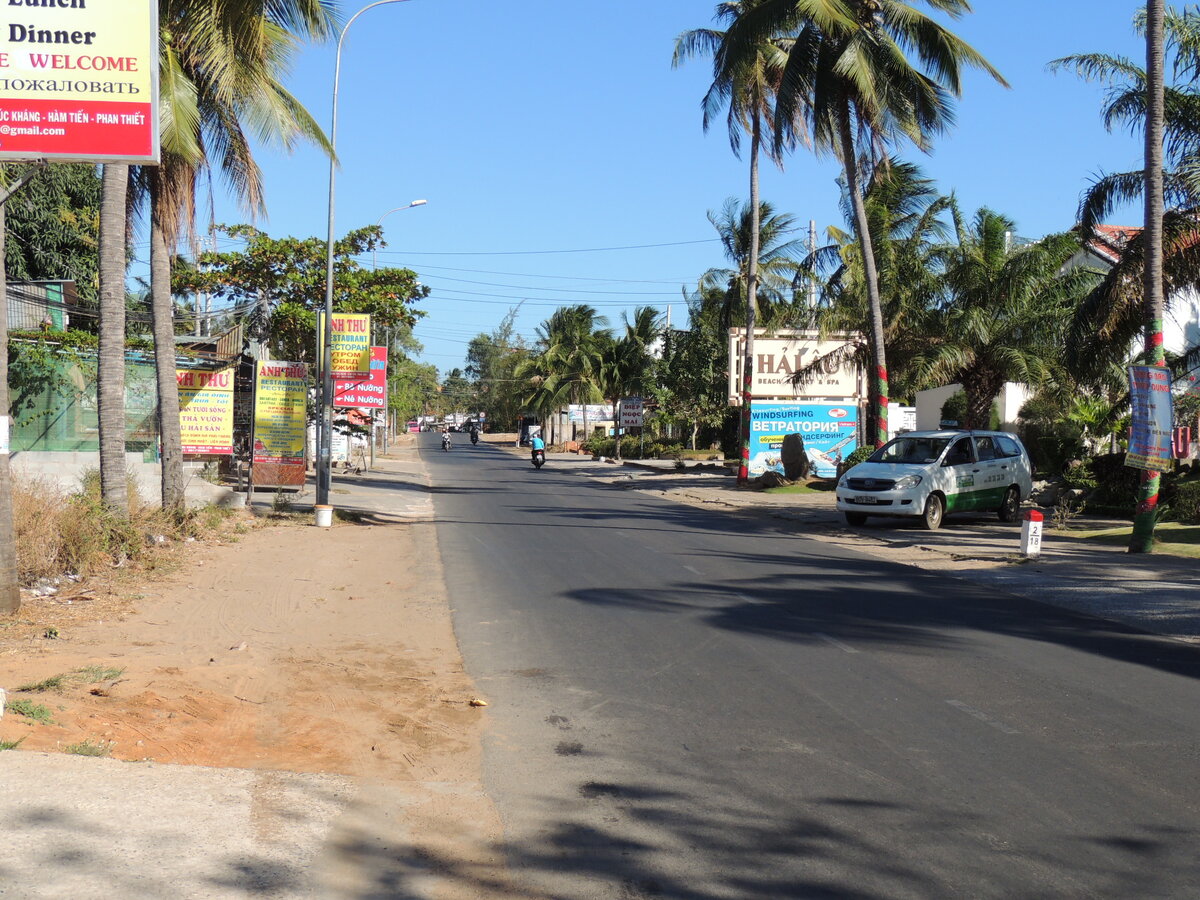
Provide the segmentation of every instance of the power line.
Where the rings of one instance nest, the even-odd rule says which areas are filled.
[[[579,253],[589,253],[658,248],[713,243],[719,243],[721,239],[715,238],[710,239],[649,244],[591,248],[582,248],[555,250],[495,251],[423,251],[401,250],[391,252],[417,256],[503,256],[526,255],[545,255]]]

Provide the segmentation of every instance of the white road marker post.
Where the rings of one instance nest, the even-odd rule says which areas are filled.
[[[1041,549],[1043,522],[1044,516],[1039,510],[1031,509],[1025,512],[1021,530],[1021,555],[1025,557],[1034,558],[1040,555]]]

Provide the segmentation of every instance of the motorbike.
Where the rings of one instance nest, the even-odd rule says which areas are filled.
[[[479,440],[479,435],[478,431],[473,430],[470,435],[470,438],[473,445],[477,444]]]
[[[449,451],[452,445],[451,440],[448,434],[443,434],[441,440],[442,451]]]
[[[545,453],[543,449],[536,449],[532,451],[532,462],[535,468],[536,469],[540,469],[545,461]]]

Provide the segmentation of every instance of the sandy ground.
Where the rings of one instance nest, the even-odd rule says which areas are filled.
[[[62,752],[85,741],[115,759],[269,772],[349,776],[357,785],[374,785],[404,809],[405,854],[420,859],[427,870],[453,869],[470,877],[441,879],[427,894],[444,898],[510,896],[500,855],[500,820],[481,787],[481,733],[485,712],[463,668],[450,621],[433,526],[428,522],[376,516],[322,530],[297,520],[254,527],[219,543],[187,545],[186,557],[171,574],[151,572],[103,587],[83,584],[52,599],[31,600],[14,619],[0,621],[0,685],[8,690],[9,710],[0,721],[0,741],[21,740],[20,751]],[[37,723],[10,708],[19,699],[44,706],[53,722]],[[21,692],[18,687],[65,675],[58,689]],[[370,831],[373,812],[367,808],[358,827]],[[107,667],[118,671],[75,674],[87,667]]]

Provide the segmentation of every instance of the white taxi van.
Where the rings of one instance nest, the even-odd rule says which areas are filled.
[[[841,476],[836,487],[837,507],[851,526],[863,525],[869,516],[917,516],[929,531],[939,528],[946,513],[969,511],[996,511],[1002,521],[1014,521],[1019,517],[1021,504],[1032,493],[1032,468],[1027,451],[1016,436],[1002,431],[954,431],[906,432],[886,444],[865,461],[852,467]]]

